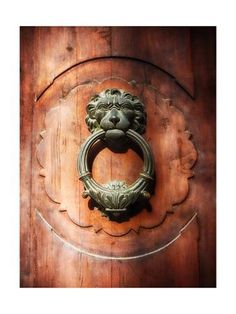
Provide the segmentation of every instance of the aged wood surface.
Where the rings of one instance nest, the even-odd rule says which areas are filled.
[[[162,27],[158,28],[152,27],[84,27],[77,28],[73,27],[37,27],[35,30],[35,52],[34,56],[37,64],[35,71],[36,81],[35,90],[37,97],[44,91],[47,86],[53,83],[54,78],[67,69],[77,64],[91,59],[108,57],[113,56],[136,58],[153,64],[167,72],[171,75],[176,78],[177,82],[185,88],[190,94],[194,95],[191,54],[189,49],[191,44],[190,28],[180,28]],[[42,58],[46,61],[41,62]]]
[[[199,277],[198,257],[195,253],[198,249],[198,227],[196,219],[192,221],[175,241],[167,247],[157,253],[133,259],[111,260],[95,256],[89,256],[78,251],[67,242],[62,240],[61,236],[56,236],[50,227],[44,223],[43,224],[40,218],[36,221],[37,234],[41,238],[38,249],[35,253],[37,258],[37,263],[34,268],[36,279],[35,284],[38,287],[137,287],[195,287]]]
[[[32,285],[31,280],[32,276],[30,271],[31,255],[30,255],[32,244],[31,213],[31,163],[32,159],[31,148],[32,137],[31,139],[32,127],[32,123],[34,100],[34,85],[32,77],[33,59],[33,53],[34,29],[28,28],[21,31],[21,48],[20,52],[21,70],[20,76],[21,80],[21,84],[20,88],[21,94],[20,103],[20,147],[21,151],[20,160],[20,173],[21,177],[20,182],[20,204],[21,208],[20,213],[20,263],[21,285]]]
[[[21,45],[21,218],[21,286],[58,287],[128,287],[135,286],[149,287],[215,286],[215,281],[215,117],[214,28],[193,29],[187,28],[141,28],[133,41],[137,28],[41,28],[22,28]],[[156,190],[151,202],[152,211],[142,210],[128,221],[121,224],[111,223],[97,211],[89,209],[88,201],[81,198],[82,185],[79,181],[75,162],[79,148],[89,133],[84,122],[86,104],[92,94],[111,87],[122,88],[138,95],[147,106],[148,126],[145,136],[154,151],[157,175]],[[140,156],[131,148],[126,154],[117,155],[104,148],[96,155],[93,164],[93,176],[101,183],[114,179],[124,179],[131,182],[135,179],[142,164]],[[172,99],[174,108],[163,103],[165,98]],[[197,157],[193,179],[191,169]],[[143,229],[139,226],[145,226],[152,229]],[[174,170],[171,174],[171,163]]]
[[[72,221],[81,226],[93,226],[96,231],[103,230],[112,235],[121,235],[133,230],[138,231],[140,226],[148,228],[160,225],[168,212],[174,212],[173,206],[182,202],[188,194],[189,188],[188,178],[192,176],[191,168],[195,162],[197,157],[196,151],[192,143],[189,139],[190,134],[187,128],[184,116],[172,103],[151,86],[147,85],[140,77],[144,66],[138,62],[126,62],[125,67],[130,69],[130,73],[133,73],[133,68],[141,68],[135,87],[130,86],[129,81],[130,77],[123,76],[122,80],[118,76],[116,69],[125,65],[123,61],[113,60],[115,61],[97,61],[99,72],[93,66],[93,83],[82,84],[80,80],[90,67],[83,65],[82,72],[79,67],[63,77],[54,91],[55,98],[49,100],[46,93],[36,105],[35,112],[37,120],[42,119],[41,129],[34,130],[35,134],[40,132],[43,139],[37,146],[37,154],[40,165],[44,168],[39,172],[45,177],[45,190],[50,199],[60,204],[59,211],[67,211]],[[89,135],[85,122],[86,112],[86,106],[91,96],[109,87],[121,88],[140,96],[146,107],[148,118],[147,128],[145,136],[152,148],[156,166],[156,181],[154,195],[150,200],[150,208],[146,208],[126,222],[118,224],[102,217],[99,211],[83,210],[89,207],[89,200],[81,198],[83,190],[83,184],[78,179],[78,172],[76,168],[76,160],[78,156],[78,149]],[[118,154],[106,149],[96,154],[93,166],[93,178],[102,185],[113,180],[123,180],[130,184],[135,181],[142,166],[142,159],[131,148],[127,152]],[[73,89],[62,98],[57,99],[65,80],[70,81]],[[104,68],[112,66],[111,77],[97,83],[97,75],[102,75]],[[41,117],[38,108],[46,107],[52,109],[45,109],[46,114]],[[78,77],[77,82],[73,82],[73,77]],[[134,212],[139,211],[134,206]],[[147,67],[146,72],[151,76]],[[42,205],[42,200],[37,206]]]
[[[193,189],[197,189],[199,196],[196,200],[200,221],[199,262],[200,275],[199,279],[202,286],[214,286],[216,278],[216,212],[215,208],[216,204],[216,166],[215,162],[216,158],[216,140],[215,136],[216,123],[215,112],[216,108],[215,73],[216,67],[215,60],[216,56],[215,51],[216,47],[215,36],[215,28],[204,29],[198,28],[193,31],[192,50],[193,54],[196,91],[197,92],[195,102],[196,106],[191,119],[189,122],[194,129],[192,129],[193,133],[199,134],[194,141],[198,148],[199,158],[194,172],[198,173],[193,183]],[[198,117],[194,123],[194,116]]]

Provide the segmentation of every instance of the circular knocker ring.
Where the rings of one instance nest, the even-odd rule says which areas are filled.
[[[93,178],[88,166],[88,158],[91,148],[96,141],[104,138],[106,131],[100,130],[89,137],[81,149],[78,159],[78,168],[80,175],[80,179],[84,182],[85,190],[83,193],[83,197],[89,196],[93,199],[106,211],[110,211],[117,212],[126,211],[128,207],[140,198],[150,199],[150,194],[147,189],[150,183],[153,179],[154,171],[154,162],[150,148],[147,142],[136,132],[132,130],[128,130],[126,133],[127,137],[134,141],[142,149],[144,162],[143,168],[139,175],[139,178],[132,184],[128,187],[124,182],[114,181],[104,186],[97,183]]]
[[[141,199],[149,199],[151,195],[149,191],[150,184],[153,180],[154,174],[154,159],[149,145],[139,133],[143,133],[145,129],[146,117],[143,105],[137,97],[121,90],[114,89],[107,90],[93,97],[87,107],[87,114],[86,121],[90,131],[93,133],[86,141],[81,148],[78,158],[77,164],[80,178],[84,185],[85,190],[82,195],[85,198],[89,196],[98,204],[98,208],[106,215],[119,216],[122,212],[126,212],[130,205]],[[123,140],[127,137],[142,149],[144,165],[137,180],[129,186],[123,181],[113,181],[103,185],[98,184],[92,177],[88,164],[88,157],[93,146],[98,140]],[[129,121],[127,117],[130,116],[132,111],[133,120]]]

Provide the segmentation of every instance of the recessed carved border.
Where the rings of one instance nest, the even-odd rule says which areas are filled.
[[[37,157],[41,167],[40,175],[44,177],[44,182],[45,190],[50,199],[59,204],[58,211],[67,211],[69,217],[75,224],[81,227],[86,227],[93,226],[96,233],[102,230],[111,235],[118,236],[126,234],[131,230],[138,232],[140,227],[149,228],[154,228],[164,221],[166,213],[175,211],[176,205],[181,203],[186,199],[189,189],[189,184],[188,179],[193,176],[192,168],[197,158],[197,153],[190,138],[191,134],[187,128],[183,113],[172,104],[171,100],[165,99],[157,93],[156,89],[146,85],[146,95],[143,93],[147,100],[151,99],[150,103],[154,112],[155,117],[150,117],[150,124],[156,124],[155,136],[152,134],[147,134],[147,139],[154,151],[154,158],[156,159],[158,178],[157,182],[158,188],[156,192],[158,203],[157,208],[155,204],[153,211],[150,216],[145,212],[142,218],[137,220],[142,221],[141,225],[135,221],[135,217],[125,224],[121,230],[112,226],[113,222],[108,223],[104,217],[99,218],[97,211],[89,211],[87,202],[78,204],[77,200],[81,190],[79,186],[78,175],[76,171],[76,158],[81,143],[84,139],[78,137],[76,133],[79,128],[78,120],[84,118],[77,116],[77,107],[73,103],[73,97],[78,97],[77,93],[82,93],[81,89],[74,88],[60,103],[53,107],[46,113],[45,120],[45,129],[40,132],[42,139],[37,148]],[[62,194],[65,186],[70,187],[67,191],[67,195]],[[158,195],[165,195],[166,199],[158,199]],[[176,187],[169,192],[167,185]],[[94,85],[100,84],[99,88],[102,89],[102,83],[94,82]],[[119,79],[110,80],[114,85]],[[73,199],[73,193],[77,195],[77,199]],[[154,145],[157,140],[160,145]],[[154,99],[156,104],[151,103]],[[162,210],[161,206],[166,206]],[[160,215],[160,210],[164,213]],[[89,215],[83,213],[87,211]]]
[[[114,252],[113,251],[113,255],[108,255],[98,254],[78,246],[78,245],[72,243],[71,241],[69,242],[44,218],[41,212],[37,209],[35,209],[36,213],[36,214],[40,219],[54,234],[62,243],[71,248],[79,253],[92,257],[101,259],[110,260],[131,260],[135,259],[142,258],[158,253],[166,249],[172,244],[180,238],[182,234],[189,226],[191,224],[195,221],[197,222],[197,214],[196,212],[192,214],[192,215],[189,219],[181,228],[172,238],[168,239],[168,241],[160,246],[151,250],[141,253],[143,254],[127,255],[123,256],[119,255],[120,256],[114,256]]]

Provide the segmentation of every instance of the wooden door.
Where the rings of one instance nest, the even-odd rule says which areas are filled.
[[[215,287],[215,28],[161,27],[21,27],[21,249],[21,287]],[[84,187],[77,170],[77,158],[83,144],[90,134],[85,121],[86,108],[92,97],[110,89],[121,90],[138,97],[144,106],[147,115],[146,130],[142,136],[152,149],[155,165],[155,176],[150,199],[144,203],[138,201],[132,205],[132,210],[120,220],[110,219],[92,203],[91,199],[82,197]],[[93,178],[102,185],[114,180],[125,181],[129,186],[137,178],[143,165],[143,156],[133,144],[123,150],[114,151],[100,140],[91,154],[91,170]]]

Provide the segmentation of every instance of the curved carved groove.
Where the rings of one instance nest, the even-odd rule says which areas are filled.
[[[52,82],[47,86],[44,89],[37,97],[36,95],[36,102],[43,96],[48,89],[52,86],[54,82],[67,72],[75,68],[80,65],[95,61],[102,60],[120,59],[134,61],[143,63],[153,67],[165,74],[169,76],[193,101],[195,97],[193,94],[184,87],[184,85],[179,82],[176,77],[159,66],[156,65],[151,62],[141,59],[133,57],[123,56],[105,56],[103,57],[98,57],[85,60],[74,64],[63,71],[53,78]]]
[[[69,247],[80,253],[91,257],[108,260],[131,260],[135,259],[142,258],[155,254],[162,251],[174,243],[194,220],[197,219],[197,213],[195,212],[193,216],[189,219],[187,223],[183,225],[183,226],[180,230],[176,236],[171,239],[164,245],[156,249],[147,252],[142,254],[127,256],[111,256],[98,254],[90,252],[79,247],[69,242],[50,224],[48,222],[43,216],[38,209],[35,209],[36,213],[36,214],[45,225],[47,227],[52,231],[59,240]]]
[[[76,167],[76,161],[79,148],[88,135],[86,128],[80,130],[82,123],[80,119],[84,119],[86,115],[85,108],[91,94],[91,89],[97,92],[103,91],[103,86],[121,86],[127,90],[133,91],[129,82],[112,79],[108,81],[98,82],[88,88],[84,85],[79,89],[75,89],[52,107],[46,113],[44,122],[41,127],[37,130],[38,134],[46,128],[46,132],[41,133],[42,139],[38,147],[41,157],[39,161],[44,170],[38,174],[46,176],[41,181],[44,185],[45,190],[52,200],[60,201],[61,205],[57,209],[61,211],[66,211],[71,221],[76,225],[85,228],[92,225],[95,232],[102,230],[106,233],[113,236],[121,236],[133,229],[137,234],[140,227],[150,229],[160,225],[164,220],[166,213],[173,213],[176,209],[175,205],[184,202],[189,192],[189,184],[188,180],[193,174],[192,168],[197,158],[197,152],[190,138],[190,133],[187,129],[186,123],[183,113],[173,105],[169,99],[163,99],[163,95],[149,85],[144,89],[140,84],[135,90],[147,104],[148,116],[156,115],[154,119],[150,119],[151,129],[147,128],[146,137],[152,149],[155,161],[155,170],[158,175],[154,196],[150,200],[151,210],[147,207],[141,212],[139,206],[134,205],[134,215],[120,228],[114,228],[114,223],[103,218],[95,206],[80,197],[84,186],[77,180],[79,179]],[[81,92],[86,95],[84,102],[76,102]],[[58,159],[60,155],[60,167],[56,169],[53,162]],[[94,172],[98,182],[104,177],[98,172]],[[58,145],[54,145],[52,140],[58,133]],[[108,174],[106,179],[104,183],[115,179]],[[52,185],[52,182],[61,182],[61,189],[58,185]],[[133,155],[131,160],[139,160]],[[129,171],[128,163],[125,171]],[[52,151],[51,146],[57,148]],[[127,179],[121,176],[121,180]],[[108,156],[106,151],[104,156]],[[57,177],[52,177],[55,173]],[[133,183],[131,179],[129,184]],[[133,180],[137,177],[133,176]]]

